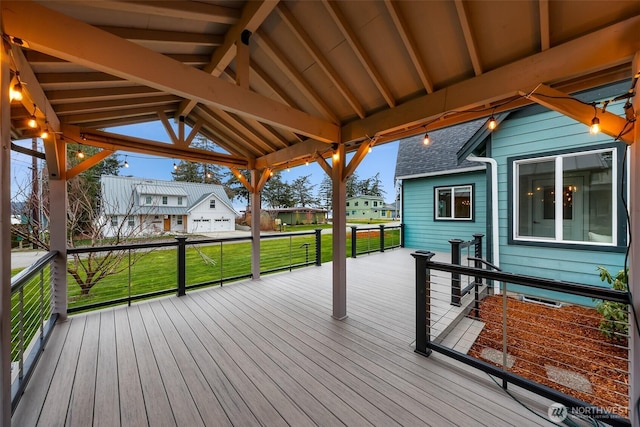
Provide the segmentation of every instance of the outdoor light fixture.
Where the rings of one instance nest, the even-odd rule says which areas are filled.
[[[305,166],[309,166],[309,162],[307,159],[305,162]]]
[[[127,156],[125,156],[125,160],[123,165],[125,168],[129,168],[129,165],[127,160]]]
[[[47,139],[49,136],[49,134],[47,122],[45,122],[45,126],[42,131],[40,135],[41,138],[43,139]]]
[[[372,151],[372,146],[369,146],[368,151],[368,153],[371,153]]]
[[[10,101],[22,101],[23,97],[23,91],[22,84],[19,77],[20,75],[19,71],[16,71],[16,77],[17,81],[10,89]]]
[[[595,135],[599,133],[600,131],[600,121],[598,117],[594,117],[591,122],[591,127],[590,125],[589,132],[593,135]]]
[[[428,134],[429,133],[425,133],[424,137],[423,138],[423,145],[429,145],[431,141],[430,142],[430,138]]]
[[[490,131],[493,131],[497,126],[497,122],[494,116],[492,115],[489,119],[487,123],[487,126]]]
[[[35,104],[34,105],[34,109],[32,114],[30,117],[30,118],[27,123],[28,127],[33,129],[37,128],[37,123],[36,112],[37,108]]]
[[[76,154],[77,158],[82,159],[86,158],[85,157],[85,153],[81,150],[83,149],[79,149]]]
[[[178,169],[178,167],[176,163],[174,161],[173,165],[173,169],[176,170]]]

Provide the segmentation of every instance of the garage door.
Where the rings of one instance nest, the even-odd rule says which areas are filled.
[[[213,231],[226,231],[231,230],[230,225],[231,220],[227,218],[228,219],[220,218],[216,218],[218,219],[214,219],[213,226]]]
[[[212,231],[211,220],[209,219],[195,219],[193,220],[194,224],[194,227],[192,231],[192,233],[199,233],[210,232]]]

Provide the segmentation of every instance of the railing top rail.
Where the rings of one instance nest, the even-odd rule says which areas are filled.
[[[502,271],[500,268],[484,259],[475,257],[467,257],[467,260],[472,261],[477,261],[497,271]]]
[[[296,237],[308,235],[315,235],[316,231],[314,230],[310,230],[312,231],[303,231],[293,232],[281,233],[271,234],[261,235],[260,238],[263,239],[277,238],[286,237]]]
[[[14,293],[20,289],[36,274],[41,270],[54,258],[58,255],[59,251],[50,251],[42,257],[28,267],[17,274],[11,279],[11,293]]]
[[[592,286],[576,283],[503,272],[487,270],[481,268],[469,267],[432,261],[430,261],[428,255],[424,253],[417,252],[412,255],[416,258],[425,258],[426,268],[453,273],[459,273],[465,275],[485,278],[490,280],[494,280],[527,286],[592,298],[606,300],[626,304],[630,303],[628,292],[601,287]]]
[[[231,237],[221,238],[199,239],[187,239],[186,242],[188,244],[207,244],[212,243],[229,242],[244,241],[248,241],[252,240],[252,236],[244,236],[240,237]]]
[[[385,230],[395,229],[399,229],[402,227],[399,225],[388,225],[380,224],[376,226],[367,227],[351,226],[348,227],[352,229],[356,229],[356,231],[379,231],[381,225],[384,225]]]
[[[166,241],[168,242],[145,243],[135,243],[119,245],[113,245],[97,246],[85,247],[67,248],[67,254],[76,254],[96,252],[102,252],[115,250],[140,249],[144,249],[175,246],[179,243],[176,241]]]

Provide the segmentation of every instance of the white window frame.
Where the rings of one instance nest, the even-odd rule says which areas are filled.
[[[514,241],[531,242],[543,242],[600,246],[617,246],[618,238],[618,204],[617,199],[618,191],[618,151],[615,147],[571,152],[553,155],[518,160],[514,160],[512,164],[512,219],[512,235]],[[567,240],[563,239],[563,205],[562,201],[563,193],[563,158],[602,153],[610,153],[612,157],[612,185],[611,189],[612,197],[611,201],[612,213],[612,242],[606,242]],[[519,202],[520,198],[518,182],[519,178],[518,166],[524,164],[539,163],[555,161],[554,181],[555,209],[555,237],[525,236],[520,236],[518,232],[519,228]]]
[[[110,217],[110,225],[113,227],[117,227],[118,225],[118,216],[114,215]]]
[[[128,227],[134,227],[135,225],[135,218],[133,216],[129,216],[128,215],[127,220]]]
[[[465,185],[441,186],[434,187],[434,216],[435,220],[446,221],[474,221],[474,186],[471,184],[463,184]],[[455,216],[455,189],[468,189],[469,193],[470,206],[469,213],[469,217],[457,218]],[[451,200],[451,209],[452,217],[445,217],[439,216],[439,190],[450,190],[452,195]]]
[[[209,208],[211,209],[215,209],[216,207],[216,200],[214,199],[210,199],[209,202]]]
[[[167,205],[168,203],[168,196],[162,196],[162,205]]]

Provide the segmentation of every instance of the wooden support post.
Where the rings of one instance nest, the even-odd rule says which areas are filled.
[[[345,150],[343,145],[338,145],[332,160],[332,177],[333,193],[332,197],[333,219],[333,317],[339,320],[347,318],[346,297],[346,198],[346,178],[343,178],[343,171],[345,167]]]
[[[252,279],[256,280],[260,279],[260,231],[261,201],[261,196],[258,183],[260,176],[257,170],[253,169],[251,171],[251,182],[253,189],[250,195],[251,199],[251,232],[252,238],[251,265]]]
[[[58,250],[58,254],[52,263],[51,279],[52,293],[52,313],[57,313],[59,316],[59,321],[65,320],[67,316],[67,224],[67,181],[64,175],[61,179],[49,181],[50,191],[50,220],[49,224],[50,234],[50,250]],[[63,149],[59,149],[58,154],[65,165],[66,163],[66,147],[62,144],[57,144]]]
[[[9,54],[10,46],[3,42],[0,51],[0,186],[2,196],[0,200],[0,284],[0,342],[0,425],[10,426],[11,422],[11,291],[10,285],[11,279],[11,211],[10,207],[11,181],[10,165],[11,123],[9,94],[10,76],[10,69]]]

